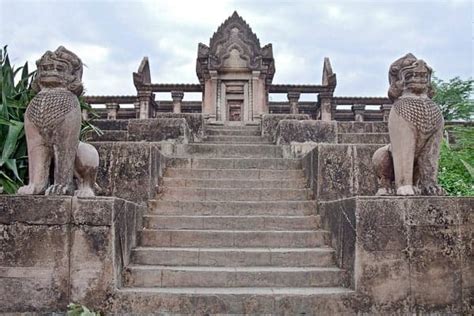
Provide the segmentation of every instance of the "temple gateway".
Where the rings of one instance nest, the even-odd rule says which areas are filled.
[[[152,83],[148,57],[143,58],[138,70],[133,76],[133,81],[137,91],[136,96],[86,96],[86,101],[92,104],[105,104],[107,110],[98,110],[102,118],[152,118],[161,112],[188,113],[202,113],[208,122],[224,123],[237,122],[244,124],[258,124],[263,114],[308,114],[313,119],[328,121],[333,120],[377,121],[387,117],[391,106],[391,100],[383,97],[335,97],[334,93],[337,83],[336,76],[333,72],[329,58],[324,58],[322,80],[320,84],[273,84],[273,78],[276,70],[272,46],[268,44],[262,47],[258,38],[243,18],[235,11],[217,30],[210,39],[209,44],[198,43],[196,66],[196,72],[199,83],[193,84],[167,83]],[[202,101],[183,101],[186,92],[202,92]],[[270,101],[269,94],[286,94],[288,102]],[[156,100],[154,93],[170,92],[170,100]],[[314,101],[299,101],[301,94],[309,94],[314,96]],[[134,104],[134,109],[119,107],[125,104]],[[371,109],[366,111],[366,106],[371,106]]]

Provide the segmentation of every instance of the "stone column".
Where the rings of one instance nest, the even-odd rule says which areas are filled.
[[[138,101],[134,102],[135,116],[135,118],[139,118],[140,116],[140,103],[141,102]]]
[[[173,102],[173,113],[181,113],[182,101],[182,100],[184,96],[184,92],[182,91],[171,91],[171,94]]]
[[[107,111],[107,119],[112,120],[116,120],[117,118],[118,110],[120,109],[120,105],[118,103],[112,102],[114,103],[107,103],[105,104]]]
[[[299,114],[298,101],[300,97],[300,92],[291,91],[287,93],[287,97],[289,101],[290,105],[290,114]]]
[[[139,118],[142,119],[147,119],[151,117],[152,117],[152,113],[151,102],[153,95],[152,91],[147,89],[148,90],[139,90],[138,93],[138,97],[140,105],[140,109]]]
[[[321,107],[321,120],[324,121],[330,121],[333,119],[332,114],[332,102],[333,94],[330,92],[324,92],[319,94],[319,98]]]
[[[358,122],[363,122],[364,120],[365,105],[363,104],[355,104],[352,106],[352,110],[354,114],[354,120]]]
[[[381,108],[383,115],[383,121],[388,121],[388,116],[389,118],[390,111],[392,107],[392,104],[383,104],[381,107]]]

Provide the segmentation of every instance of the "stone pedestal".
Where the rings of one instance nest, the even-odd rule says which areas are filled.
[[[114,289],[120,286],[122,269],[128,262],[131,249],[135,244],[136,228],[141,226],[140,220],[144,207],[118,198],[98,198],[86,199],[69,197],[23,196],[0,196],[0,267],[0,312],[37,312],[48,313],[65,311],[68,303],[73,302],[85,305],[90,308],[106,310]]]

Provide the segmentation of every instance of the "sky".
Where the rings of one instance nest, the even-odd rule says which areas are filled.
[[[209,40],[220,24],[236,10],[249,24],[260,40],[261,46],[272,42],[276,71],[273,83],[306,84],[321,84],[323,57],[329,57],[338,81],[335,96],[386,96],[388,86],[387,71],[393,61],[409,52],[426,61],[434,70],[437,77],[446,80],[457,76],[466,79],[473,76],[473,2],[469,0],[353,1],[306,1],[254,0],[184,1],[178,0],[132,1],[0,0],[0,46],[8,45],[8,51],[13,63],[20,67],[26,60],[34,69],[34,63],[46,50],[53,50],[62,45],[76,53],[86,65],[83,77],[87,95],[136,95],[131,74],[137,70],[143,56],[149,57],[153,83],[198,83],[195,68],[198,43],[209,44]]]

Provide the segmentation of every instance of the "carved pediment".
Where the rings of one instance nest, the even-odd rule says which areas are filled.
[[[209,70],[224,71],[243,69],[250,71],[258,70],[268,74],[271,79],[274,73],[272,46],[269,44],[261,48],[259,40],[250,27],[236,11],[222,24],[221,24],[210,40],[209,46],[200,43],[198,47],[198,55],[196,69],[198,76],[201,80]]]

